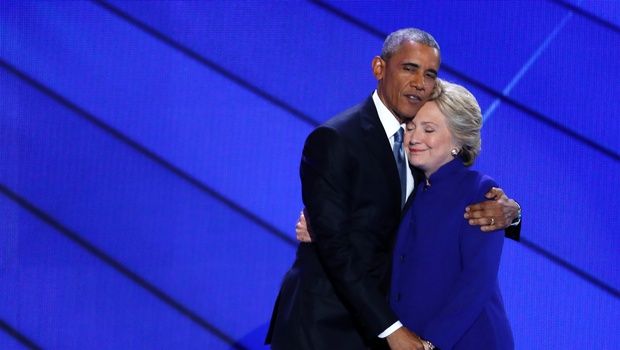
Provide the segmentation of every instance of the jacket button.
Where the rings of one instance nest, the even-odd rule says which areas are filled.
[[[395,296],[395,300],[398,301],[400,300],[401,296],[400,292],[399,294],[398,292]]]
[[[406,260],[406,255],[401,255],[400,257],[400,261],[403,262],[407,261]]]

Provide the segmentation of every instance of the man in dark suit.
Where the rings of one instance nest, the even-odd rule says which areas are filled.
[[[403,29],[390,34],[384,44],[381,55],[373,59],[371,70],[378,81],[377,90],[362,103],[332,118],[311,133],[305,143],[300,169],[302,195],[308,218],[311,222],[313,243],[301,243],[298,248],[296,261],[283,280],[266,341],[274,349],[388,349],[424,349],[424,341],[401,325],[388,303],[393,240],[398,228],[404,204],[417,182],[412,171],[400,176],[393,147],[399,142],[397,135],[406,121],[411,119],[428,99],[433,89],[440,63],[440,47],[429,34],[417,29]]]

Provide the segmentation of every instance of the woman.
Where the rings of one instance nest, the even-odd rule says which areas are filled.
[[[510,327],[504,308],[497,278],[504,236],[503,231],[482,232],[462,219],[462,209],[470,203],[482,201],[486,192],[492,187],[498,187],[494,179],[467,168],[473,164],[480,150],[482,118],[478,104],[474,96],[461,86],[438,80],[436,97],[423,106],[406,128],[405,145],[409,163],[424,173],[425,182],[416,189],[415,200],[401,222],[394,253],[391,294],[391,304],[403,324],[413,332],[440,349],[514,349],[514,344]]]

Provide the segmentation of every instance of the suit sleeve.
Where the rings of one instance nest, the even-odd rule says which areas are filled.
[[[306,139],[300,170],[303,200],[309,215],[313,231],[312,238],[323,266],[335,289],[364,328],[369,338],[377,336],[391,325],[398,320],[373,279],[368,275],[367,265],[351,243],[351,220],[353,209],[353,193],[351,177],[355,175],[357,170],[351,154],[342,138],[336,130],[326,127],[319,127]]]
[[[509,226],[509,227],[505,229],[505,237],[508,238],[512,239],[518,242],[520,241],[520,235],[522,219],[517,226]]]
[[[459,238],[460,243],[462,270],[452,291],[442,309],[429,323],[423,335],[436,346],[442,349],[451,349],[473,324],[487,305],[490,297],[496,286],[499,267],[504,238],[501,231],[487,232],[481,232],[478,228],[463,223]],[[483,198],[485,193],[492,187],[496,187],[495,182],[487,178],[482,185],[477,198]],[[433,341],[435,339],[443,339],[439,342]]]

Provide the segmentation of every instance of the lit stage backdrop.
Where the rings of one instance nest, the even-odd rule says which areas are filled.
[[[518,349],[616,348],[620,342],[620,246],[618,235],[620,228],[620,83],[620,5],[615,1],[121,1],[1,1],[0,16],[0,349],[263,349],[262,341],[282,277],[295,255],[294,225],[302,207],[298,167],[304,139],[316,125],[369,96],[376,84],[369,65],[387,34],[402,27],[418,27],[433,34],[442,48],[441,78],[466,85],[477,97],[484,112],[483,151],[475,167],[495,178],[523,207],[522,243],[506,241],[501,266],[500,281]]]

